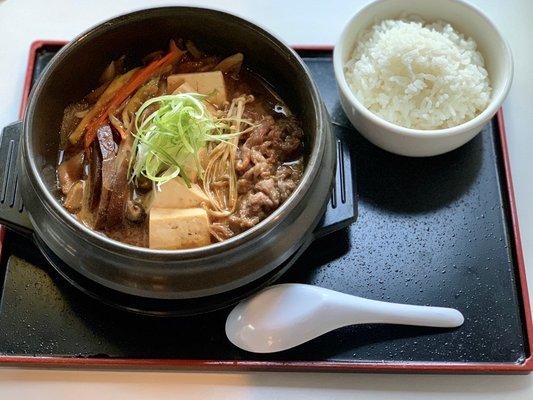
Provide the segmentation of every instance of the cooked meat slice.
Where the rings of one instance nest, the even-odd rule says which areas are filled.
[[[83,168],[84,154],[81,150],[80,152],[71,157],[67,160],[62,162],[59,166],[57,170],[58,179],[60,184],[61,189],[63,194],[67,194],[74,183],[82,178],[83,172]]]
[[[256,164],[243,174],[242,178],[250,180],[254,182],[261,178],[263,179],[271,177],[273,165],[267,161],[263,161]]]
[[[291,165],[284,165],[280,166],[276,172],[275,177],[276,185],[279,191],[280,195],[280,201],[283,202],[288,198],[295,189],[299,182],[301,178],[302,172],[302,162]]]
[[[273,178],[269,178],[259,181],[255,186],[256,190],[260,191],[270,198],[272,205],[276,208],[280,205],[281,197],[280,193],[277,187],[276,183]]]
[[[237,180],[237,189],[239,194],[244,194],[252,190],[253,186],[253,183],[249,180],[242,178]]]
[[[303,132],[297,122],[292,118],[282,118],[275,123],[269,132],[268,136],[273,145],[279,152],[279,160],[283,162],[290,160],[299,155],[301,151]]]
[[[239,233],[255,225],[265,218],[290,196],[296,187],[301,177],[302,171],[301,152],[302,148],[301,141],[303,132],[295,120],[291,118],[283,118],[276,120],[268,115],[262,119],[260,124],[250,133],[241,137],[240,149],[237,154],[237,165],[236,169],[238,176],[237,186],[239,195],[236,211],[225,219],[221,219],[212,224],[212,235],[219,240]],[[291,165],[284,165],[285,162],[291,162]]]
[[[251,159],[251,151],[249,147],[248,147],[246,143],[244,143],[239,149],[237,153],[238,161],[237,159],[236,168],[236,172],[242,172],[246,171],[249,167]]]
[[[230,227],[236,232],[240,232],[257,224],[268,215],[269,211],[275,209],[274,204],[270,198],[262,192],[258,192],[254,193],[250,192],[239,197],[236,212],[229,216]]]
[[[231,228],[235,233],[239,233],[254,226],[260,222],[261,220],[265,218],[265,215],[246,216],[246,215],[242,216],[234,214],[228,217],[228,221]]]

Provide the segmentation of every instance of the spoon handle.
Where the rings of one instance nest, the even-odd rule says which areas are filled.
[[[463,324],[464,318],[460,312],[454,309],[450,308],[410,305],[384,302],[353,296],[349,296],[350,309],[353,313],[354,323],[381,323],[422,326],[450,328],[457,327]]]

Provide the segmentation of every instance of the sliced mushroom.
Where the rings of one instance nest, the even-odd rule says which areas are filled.
[[[129,221],[137,223],[143,222],[146,217],[146,213],[145,209],[142,204],[136,201],[130,200],[129,199],[126,205],[126,217]]]
[[[60,164],[57,170],[58,180],[63,194],[67,194],[72,186],[75,182],[82,178],[83,172],[83,165],[84,153],[80,152]]]
[[[70,213],[75,213],[81,209],[84,193],[85,181],[79,180],[72,185],[70,189],[66,195],[64,202],[64,206]]]

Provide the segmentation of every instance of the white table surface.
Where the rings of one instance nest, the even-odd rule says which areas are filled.
[[[57,370],[0,368],[0,399],[101,399],[179,398],[196,399],[311,399],[328,397],[332,399],[356,398],[367,399],[533,399],[533,376],[464,376],[288,373],[221,373]],[[229,0],[188,2],[128,0],[91,1],[87,0],[0,0],[0,127],[17,119],[29,46],[36,39],[70,39],[87,28],[114,15],[149,6],[175,4],[195,4],[225,9],[260,23],[292,44],[333,44],[343,25],[367,0],[317,0],[309,1],[267,0],[261,1]],[[531,133],[533,124],[533,40],[533,0],[470,0],[485,11],[495,22],[510,42],[515,58],[515,79],[509,96],[504,106],[511,161],[529,281],[533,284],[533,212],[530,207],[533,202],[533,137]]]

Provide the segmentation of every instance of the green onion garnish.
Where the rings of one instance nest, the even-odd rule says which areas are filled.
[[[182,166],[187,165],[193,160],[200,177],[204,176],[198,152],[210,141],[227,141],[233,137],[238,136],[239,132],[230,133],[230,122],[227,118],[217,119],[210,114],[203,101],[207,96],[194,93],[183,93],[181,94],[165,95],[153,98],[145,102],[135,114],[135,127],[133,149],[133,155],[130,161],[130,179],[138,178],[143,176],[160,185],[180,175],[188,185],[189,180]],[[147,108],[154,104],[158,104],[158,109],[143,119],[143,114]]]

